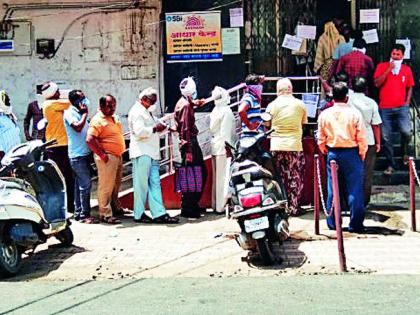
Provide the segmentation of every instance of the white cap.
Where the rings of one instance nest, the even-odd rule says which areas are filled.
[[[188,77],[183,79],[180,84],[180,88],[181,94],[185,97],[191,96],[197,91],[196,86],[196,84],[192,77]]]
[[[56,83],[52,82],[47,82],[49,83],[44,84],[42,88],[42,96],[45,98],[43,99],[48,99],[52,97],[56,94],[59,89]]]
[[[230,102],[230,98],[231,100],[229,93],[224,89],[218,86],[216,86],[212,92],[212,97],[216,98],[215,99],[214,104],[215,102],[215,106],[227,106]]]
[[[139,100],[141,100],[144,96],[149,97],[153,95],[157,96],[158,95],[156,90],[153,88],[149,87],[140,92],[139,96]]]

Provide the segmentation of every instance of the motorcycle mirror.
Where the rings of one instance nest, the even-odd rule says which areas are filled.
[[[37,126],[36,126],[38,131],[40,131],[46,128],[48,122],[47,119],[44,118],[40,120],[37,124]]]
[[[272,120],[272,115],[269,113],[265,112],[266,113],[262,113],[260,116],[262,121],[267,122]]]

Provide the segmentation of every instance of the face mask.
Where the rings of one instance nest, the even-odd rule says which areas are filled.
[[[398,75],[400,71],[403,60],[395,60],[391,58],[390,61],[393,62],[395,66],[394,67],[392,70],[392,72],[394,75]]]
[[[197,98],[197,91],[196,91],[191,95],[193,96],[191,96],[193,100],[196,100]]]
[[[151,113],[156,111],[157,107],[156,105],[151,105],[148,109],[149,113],[150,111]]]
[[[82,99],[81,103],[87,107],[89,107],[91,103],[89,99],[86,97],[83,99]]]

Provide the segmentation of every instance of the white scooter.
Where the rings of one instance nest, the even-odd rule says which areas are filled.
[[[44,143],[38,139],[17,146],[7,153],[1,161],[2,167],[0,171],[0,276],[12,276],[18,273],[22,264],[22,253],[35,249],[37,245],[46,242],[48,238],[54,236],[65,246],[70,246],[73,242],[73,234],[70,228],[70,217],[66,208],[66,188],[64,178],[54,161],[47,159],[45,150],[48,146],[54,144],[54,141]]]

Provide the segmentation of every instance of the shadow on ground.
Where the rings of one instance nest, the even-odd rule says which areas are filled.
[[[4,281],[9,282],[17,282],[31,280],[43,277],[56,270],[60,267],[62,263],[74,255],[78,253],[85,252],[85,248],[73,245],[69,247],[64,247],[60,244],[50,245],[47,249],[42,250],[29,255],[24,255],[23,262],[23,266],[19,274],[12,278],[4,279]]]

